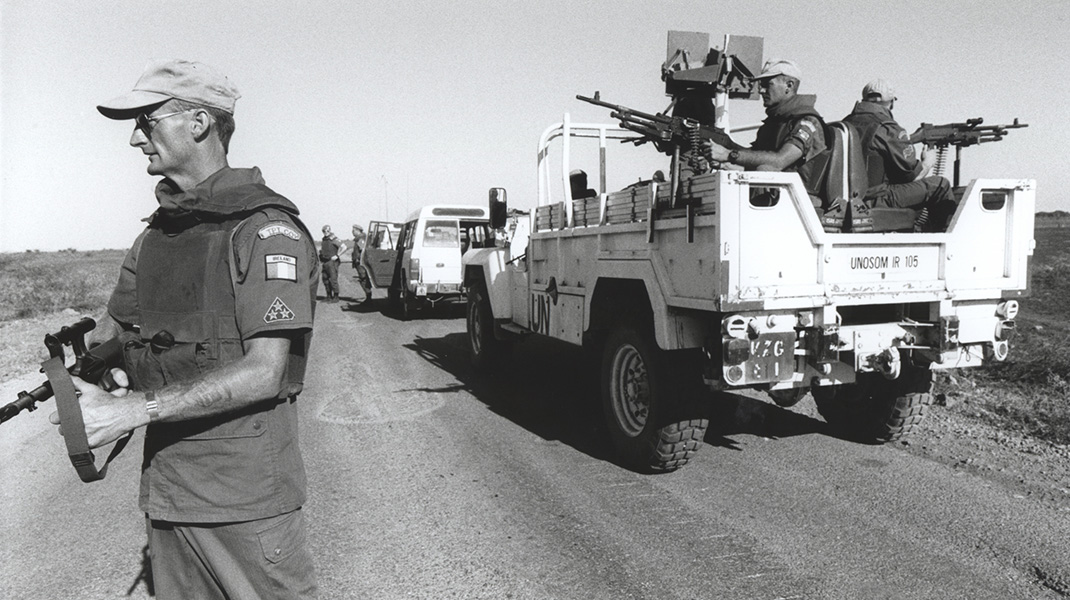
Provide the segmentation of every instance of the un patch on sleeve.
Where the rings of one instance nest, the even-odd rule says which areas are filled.
[[[296,257],[287,255],[265,255],[265,276],[267,280],[284,280],[297,282],[297,261]]]
[[[273,323],[283,321],[293,321],[295,318],[295,313],[278,297],[276,297],[264,316],[265,323]]]

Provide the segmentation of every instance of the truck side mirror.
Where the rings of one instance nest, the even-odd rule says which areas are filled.
[[[489,213],[490,227],[493,229],[503,229],[506,225],[508,209],[507,202],[507,196],[505,188],[489,188]]]

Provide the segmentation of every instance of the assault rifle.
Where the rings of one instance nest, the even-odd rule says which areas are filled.
[[[109,391],[113,390],[117,387],[110,374],[110,369],[122,366],[122,350],[118,337],[95,346],[91,349],[87,349],[84,339],[85,334],[94,329],[97,323],[87,316],[71,326],[63,326],[59,332],[45,335],[44,343],[51,357],[64,361],[64,345],[71,346],[75,356],[74,364],[67,369],[70,375],[77,376],[90,383],[96,384]],[[43,402],[54,396],[52,384],[48,380],[30,392],[23,391],[18,394],[18,399],[0,408],[0,423],[7,421],[23,410],[30,412],[36,409],[36,403]]]
[[[36,404],[47,400],[55,395],[63,428],[63,434],[70,458],[82,480],[86,482],[103,479],[107,463],[98,471],[94,465],[94,458],[87,441],[76,391],[70,379],[75,375],[110,392],[118,387],[111,375],[111,369],[123,366],[123,347],[119,336],[90,348],[86,348],[85,335],[96,327],[96,321],[87,317],[70,326],[63,326],[59,332],[45,335],[44,343],[51,357],[41,364],[48,380],[30,392],[21,391],[16,400],[0,408],[0,424],[21,413],[24,409],[29,412],[36,409]],[[69,367],[65,366],[64,346],[70,346],[75,356],[74,363]],[[112,451],[108,461],[120,452],[129,437],[120,440]]]
[[[722,129],[704,124],[693,118],[646,113],[625,106],[608,103],[601,100],[599,92],[596,91],[593,98],[577,95],[578,100],[611,109],[611,117],[618,120],[621,127],[637,133],[642,137],[629,140],[638,145],[651,141],[659,151],[672,155],[678,151],[690,155],[691,165],[702,170],[707,170],[694,164],[703,160],[712,162],[708,156],[708,148],[704,144],[704,140],[711,140],[730,149],[738,149],[743,147],[734,142]]]
[[[988,142],[1001,141],[1010,129],[1025,128],[1028,124],[1020,124],[1016,117],[1012,124],[982,126],[983,118],[972,118],[964,122],[938,125],[923,123],[910,137],[911,144],[920,143],[937,148],[939,154],[934,173],[942,176],[946,160],[946,153],[949,146],[955,146],[956,150],[954,166],[954,186],[959,187],[960,161],[961,148]]]

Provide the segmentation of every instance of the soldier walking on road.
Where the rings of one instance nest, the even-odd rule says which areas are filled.
[[[358,224],[353,224],[352,230],[354,241],[354,247],[352,253],[352,264],[357,274],[358,281],[365,295],[363,303],[368,305],[372,300],[372,288],[368,272],[366,267],[362,262],[363,253],[366,246],[366,235],[362,227]]]
[[[204,64],[179,60],[151,61],[132,91],[97,107],[106,118],[134,121],[129,144],[146,154],[149,174],[161,177],[154,192],[159,205],[126,256],[116,286],[90,343],[118,336],[124,343],[124,368],[112,372],[121,388],[111,394],[74,376],[90,447],[97,448],[145,426],[139,508],[146,514],[153,583],[157,599],[207,598],[258,599],[315,597],[316,586],[302,509],[306,496],[306,477],[297,436],[297,395],[302,389],[313,324],[313,312],[319,272],[313,239],[298,217],[295,205],[266,186],[258,168],[230,168],[227,157],[238,91],[226,77]],[[49,421],[60,424],[54,412]]]
[[[322,229],[323,235],[319,256],[323,272],[323,278],[327,302],[337,303],[339,299],[339,290],[338,271],[340,264],[340,255],[346,251],[346,245],[331,230],[330,225],[324,225]]]

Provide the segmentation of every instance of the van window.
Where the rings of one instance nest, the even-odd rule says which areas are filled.
[[[459,247],[459,237],[458,224],[456,221],[444,220],[427,220],[425,224],[423,242],[423,246],[427,247],[448,248],[455,248]]]

